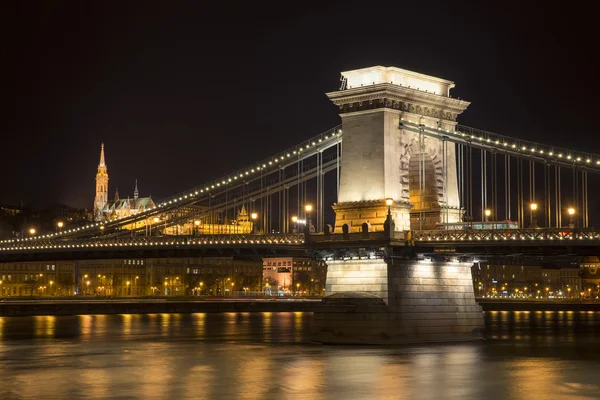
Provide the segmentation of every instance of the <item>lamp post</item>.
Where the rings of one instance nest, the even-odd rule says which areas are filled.
[[[573,229],[575,228],[574,217],[575,213],[575,209],[573,207],[569,207],[567,211],[568,211],[569,217],[569,228]]]
[[[387,198],[386,197],[385,202],[388,208],[387,216],[385,221],[384,224],[384,232],[387,238],[391,238],[392,232],[394,232],[395,228],[395,224],[392,218],[391,211],[391,206],[393,203],[393,199],[391,198]]]
[[[32,227],[32,228],[29,229],[29,234],[33,236],[34,234],[35,236],[36,230],[36,229]]]
[[[194,229],[194,236],[197,236],[200,224],[200,221],[199,220],[195,220],[194,223],[195,228]]]
[[[305,204],[305,210],[307,214],[307,225],[306,225],[309,232],[312,225],[311,224],[311,219],[310,214],[313,208],[311,204],[307,204],[306,206]]]
[[[491,215],[491,210],[489,209],[485,209],[484,212],[485,219],[484,220],[485,222],[489,222],[489,218]]]
[[[252,224],[252,234],[256,234],[257,232],[256,226],[257,222],[258,215],[256,212],[252,212],[251,214]]]
[[[295,234],[298,230],[298,217],[296,216],[292,216],[291,221],[292,219],[292,221],[295,225],[294,232]]]
[[[62,229],[64,225],[65,224],[61,221],[60,221],[58,222],[57,223],[57,227],[59,231],[59,233]]]
[[[160,222],[160,218],[158,217],[154,217],[153,220],[154,223],[156,224]],[[150,225],[150,236],[152,236],[152,225]]]
[[[538,207],[537,203],[531,203],[530,206],[531,213],[530,214],[530,228],[537,228],[536,213]]]

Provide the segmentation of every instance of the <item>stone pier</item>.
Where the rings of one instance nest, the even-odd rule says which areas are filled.
[[[481,307],[475,301],[471,275],[470,263],[435,262],[420,260],[404,260],[360,259],[362,260],[329,261],[325,297],[321,306],[315,311],[312,329],[312,340],[323,344],[383,344],[464,341],[481,339],[484,325]]]

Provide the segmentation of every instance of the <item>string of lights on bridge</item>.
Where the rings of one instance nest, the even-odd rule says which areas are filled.
[[[542,145],[535,143],[521,140],[517,140],[504,136],[488,132],[483,132],[479,135],[460,131],[461,126],[457,126],[458,130],[453,131],[449,129],[410,122],[401,117],[403,124],[411,124],[417,127],[428,127],[438,134],[443,132],[457,138],[471,142],[475,141],[487,146],[495,148],[500,151],[505,150],[514,151],[524,154],[546,157],[556,162],[571,162],[575,166],[579,165],[586,166],[600,166],[600,156]],[[160,209],[211,191],[256,173],[280,166],[281,162],[289,160],[305,151],[318,146],[325,140],[342,137],[342,129],[338,126],[297,146],[248,168],[244,169],[206,185],[202,188],[196,188],[189,192],[175,196],[158,204],[150,210],[136,215],[136,219],[155,212]],[[0,244],[20,242],[59,237],[59,236],[98,228],[103,231],[108,225],[132,217],[119,217],[113,221],[93,223],[44,235],[32,236],[28,238],[1,240]],[[464,127],[465,129],[473,131],[472,128]]]
[[[475,141],[490,147],[494,147],[498,150],[509,150],[519,152],[523,154],[529,154],[549,158],[553,161],[563,162],[567,161],[573,163],[576,167],[578,163],[583,166],[600,166],[600,155],[592,154],[564,149],[553,146],[547,146],[536,143],[523,140],[516,140],[513,138],[489,132],[481,132],[481,136],[460,131],[461,127],[463,129],[474,131],[473,128],[457,125],[458,130],[444,129],[440,127],[430,126],[426,124],[422,124],[423,127],[429,128],[438,134],[441,132],[447,133],[457,138],[472,142]],[[411,124],[418,128],[419,124],[401,118],[402,123]]]
[[[272,168],[280,168],[281,162],[291,159],[312,148],[316,148],[325,141],[341,137],[342,133],[341,127],[339,125],[331,129],[277,155],[269,158],[258,163],[253,167],[246,168],[228,176],[207,184],[202,188],[196,188],[191,191],[177,195],[156,205],[151,209],[142,213],[136,214],[135,219],[142,217],[146,214],[151,214],[170,205],[193,198],[204,193],[209,193],[212,189],[216,189],[259,172],[263,172]],[[31,231],[32,236],[27,238],[1,240],[0,244],[39,240],[42,239],[54,238],[69,234],[97,228],[104,230],[108,225],[122,220],[132,218],[129,216],[124,216],[108,222],[99,222],[71,228],[48,234],[35,236],[35,230]]]
[[[304,238],[300,235],[291,235],[287,234],[279,238],[249,238],[205,239],[181,238],[182,239],[168,240],[116,241],[77,243],[67,244],[56,244],[56,243],[41,245],[22,245],[0,248],[0,251],[39,250],[52,249],[86,249],[93,248],[140,247],[183,246],[239,245],[245,244],[254,245],[300,245],[304,243]]]

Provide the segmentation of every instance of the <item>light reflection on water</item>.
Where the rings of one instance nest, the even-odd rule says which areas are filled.
[[[174,314],[14,317],[0,317],[0,399],[130,398],[135,399],[399,399],[497,399],[600,398],[600,339],[600,312],[489,312],[485,315],[487,341],[478,343],[384,347],[346,346],[323,346],[307,343],[311,313],[272,313]]]

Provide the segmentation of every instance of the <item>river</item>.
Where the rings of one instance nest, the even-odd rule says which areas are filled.
[[[108,315],[16,317],[0,317],[0,399],[299,399],[308,400],[331,399],[585,399],[600,398],[600,312],[554,312],[486,312],[486,340],[474,343],[382,347],[370,346],[324,346],[312,344],[307,340],[312,313],[252,313]]]

